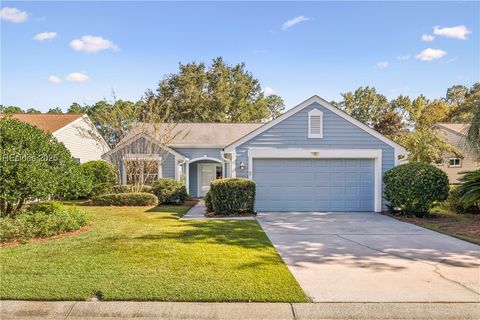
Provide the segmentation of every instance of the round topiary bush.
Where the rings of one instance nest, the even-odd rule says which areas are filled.
[[[188,196],[185,185],[181,182],[173,179],[167,178],[161,178],[154,181],[152,189],[152,193],[156,195],[161,203],[166,204],[182,204],[187,200]]]
[[[85,175],[91,179],[93,186],[101,183],[107,183],[111,185],[115,184],[117,180],[116,170],[112,164],[102,160],[95,160],[93,161],[89,161],[85,163],[81,164],[82,169]]]
[[[221,214],[254,213],[255,194],[256,190],[255,182],[251,180],[238,178],[226,178],[224,179],[214,180],[211,185],[207,201],[208,203],[208,207],[212,209],[216,213]]]
[[[143,193],[130,193],[108,194],[99,196],[92,198],[92,204],[99,206],[152,206],[158,204],[158,198],[154,194],[148,193]]]
[[[389,203],[389,207],[390,211],[399,210],[407,214],[421,215],[429,212],[435,202],[446,200],[449,193],[449,184],[447,175],[441,170],[431,164],[416,162],[412,162],[395,167],[387,171],[384,176],[385,190],[385,198]]]

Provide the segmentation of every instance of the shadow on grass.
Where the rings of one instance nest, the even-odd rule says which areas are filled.
[[[185,243],[192,243],[202,241],[209,243],[237,246],[248,248],[264,248],[271,247],[271,243],[266,236],[263,231],[255,221],[189,221],[183,223],[181,230],[171,231],[159,234],[149,234],[133,238],[139,240],[151,240],[170,239]]]
[[[172,215],[170,216],[164,216],[158,218],[165,219],[178,219],[182,217],[188,212],[191,207],[190,206],[182,205],[162,205],[155,207],[149,209],[144,212],[148,212],[169,213]]]

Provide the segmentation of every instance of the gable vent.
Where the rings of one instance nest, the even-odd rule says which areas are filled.
[[[309,121],[308,126],[308,138],[322,138],[323,136],[323,114],[320,110],[316,109],[314,109],[308,113],[308,117]]]

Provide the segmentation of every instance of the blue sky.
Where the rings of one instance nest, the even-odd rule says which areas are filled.
[[[138,100],[147,89],[155,87],[165,74],[175,72],[179,62],[207,61],[221,55],[230,64],[245,62],[247,69],[257,77],[268,93],[273,91],[283,97],[288,108],[315,94],[330,100],[340,100],[340,93],[353,90],[360,86],[372,85],[390,98],[403,94],[415,96],[423,92],[429,99],[444,96],[446,89],[455,84],[471,85],[480,79],[480,6],[478,2],[236,2],[24,2],[3,1],[1,28],[1,104],[25,107],[35,107],[43,111],[59,106],[65,111],[72,102],[91,103],[104,98],[111,99],[113,89],[117,98]]]

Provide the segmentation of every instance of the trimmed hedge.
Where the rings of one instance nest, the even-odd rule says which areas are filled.
[[[111,193],[131,193],[135,192],[152,193],[152,187],[148,185],[139,186],[131,185],[113,185],[111,189]],[[140,190],[134,190],[137,189],[140,188]]]
[[[183,204],[189,197],[184,184],[181,182],[168,178],[161,178],[154,181],[152,191],[158,198],[160,203],[167,204]]]
[[[207,209],[210,208],[212,212],[220,214],[252,213],[254,212],[255,195],[256,189],[255,183],[252,180],[237,178],[227,178],[223,179],[214,180],[211,184],[210,190],[206,197]]]
[[[74,207],[68,207],[56,201],[51,201],[32,205],[22,212],[14,216],[9,216],[0,218],[0,242],[19,241],[25,241],[32,238],[36,238],[48,237],[62,233],[76,230],[88,224],[90,220],[86,213]]]
[[[99,206],[150,206],[158,204],[158,198],[154,195],[150,193],[138,192],[140,193],[130,193],[108,194],[99,196],[92,199],[92,204]]]
[[[385,199],[390,202],[389,207],[390,211],[394,211],[398,209],[407,214],[412,214],[421,215],[427,213],[437,201],[443,201],[447,199],[449,191],[449,184],[447,175],[441,170],[431,164],[416,162],[412,162],[395,167],[387,171],[384,176],[385,190]]]
[[[101,195],[108,194],[112,193],[112,185],[109,183],[98,183],[92,187],[92,189],[90,193],[90,197],[96,197]]]

